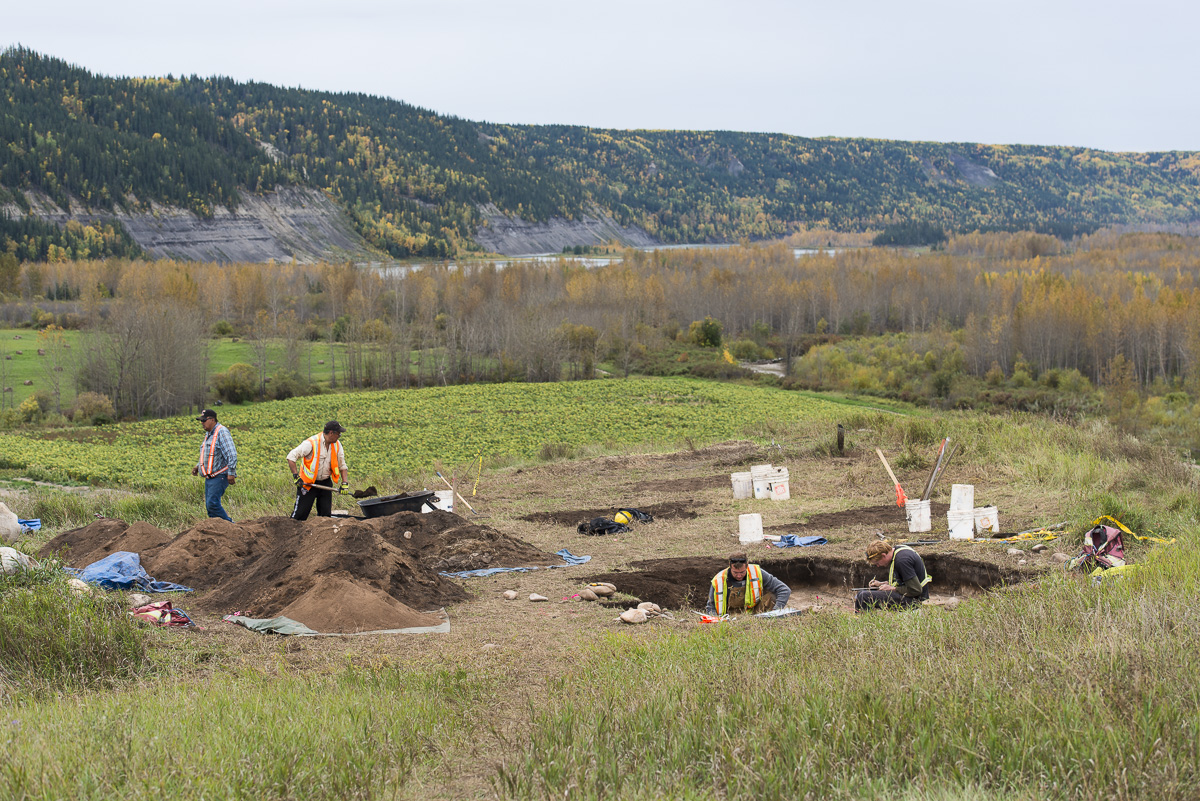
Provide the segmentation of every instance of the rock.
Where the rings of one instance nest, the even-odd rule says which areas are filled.
[[[152,599],[147,595],[140,593],[131,593],[126,597],[127,602],[134,608],[140,607],[151,603]]]
[[[529,594],[529,601],[534,602],[545,602],[549,600],[548,598],[542,595],[535,593]]]
[[[25,380],[23,383],[24,386],[31,386],[33,385],[33,381],[31,380]]]
[[[637,608],[627,610],[620,615],[620,620],[625,623],[630,624],[639,624],[647,622],[648,618],[647,611]]]
[[[498,644],[492,643],[487,643],[482,646],[482,650],[493,650],[501,648]]]
[[[1043,543],[1038,544],[1033,546],[1031,550],[1035,553],[1039,554],[1047,550],[1048,550],[1048,546]]]
[[[45,351],[46,350],[38,348],[40,349],[37,349],[37,355],[40,356],[45,356]]]
[[[514,600],[518,598],[518,593],[512,590],[508,590],[503,593],[503,597],[507,600]]]
[[[22,530],[17,515],[8,508],[4,503],[0,502],[0,542],[15,542],[22,537]]]
[[[1070,561],[1071,557],[1069,555],[1059,552],[1057,552],[1051,555],[1052,560],[1058,563],[1064,563]]]
[[[402,536],[406,539],[411,539],[412,535],[412,531],[405,531]]]
[[[615,588],[608,584],[592,584],[588,586],[594,594],[600,597],[611,597],[615,592]]]
[[[322,360],[318,360],[318,365],[324,365],[326,361]]]
[[[1027,564],[1027,560],[1025,559],[1021,559],[1018,561],[1018,565],[1025,565]]]
[[[33,563],[29,556],[11,547],[0,547],[0,573],[7,575],[14,575],[22,571],[32,569]]]
[[[659,605],[651,602],[642,602],[636,607],[648,613],[647,614],[652,616],[661,614],[661,609]]]
[[[15,355],[23,355],[23,351],[19,350],[15,350],[17,351],[14,351]]]
[[[15,340],[19,340],[23,338],[19,335],[14,335],[13,338]]]
[[[1016,556],[1020,557],[1024,555],[1024,553],[1021,549],[1011,548],[1006,551],[1007,555]]]
[[[85,582],[77,578],[72,578],[68,580],[67,584],[72,593],[78,596],[86,596],[95,594],[93,588]]]
[[[597,594],[589,588],[585,588],[579,592],[578,596],[581,600],[588,601],[594,601],[598,600]]]

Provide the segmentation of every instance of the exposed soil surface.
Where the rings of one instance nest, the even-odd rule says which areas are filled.
[[[876,526],[883,527],[904,524],[906,520],[904,509],[892,504],[850,509],[840,512],[815,514],[807,517],[803,525],[794,523],[785,525],[765,526],[763,530],[778,534],[787,533],[814,533],[814,529],[834,529],[855,526]],[[944,516],[950,507],[948,503],[930,503],[931,516]]]
[[[662,492],[698,492],[704,490],[723,487],[731,484],[731,480],[728,474],[714,476],[658,480],[653,480],[640,483],[632,487],[630,491],[639,493]]]
[[[696,519],[699,515],[696,509],[705,505],[703,502],[697,502],[690,499],[683,502],[672,502],[649,505],[628,504],[596,508],[539,512],[523,516],[520,520],[537,523],[546,523],[574,528],[581,522],[597,517],[612,517],[619,508],[635,508],[651,515],[655,520],[676,519]]]
[[[561,563],[561,559],[491,528],[469,524],[453,513],[437,511],[426,514],[407,512],[369,520],[354,518],[317,518],[302,522],[285,517],[269,517],[236,523],[210,518],[176,536],[147,524],[105,519],[59,535],[43,546],[42,556],[63,551],[68,563],[80,568],[118,550],[138,553],[147,572],[156,579],[186,584],[203,593],[187,603],[193,608],[216,614],[247,610],[257,617],[288,616],[322,632],[337,633],[436,625],[438,619],[419,613],[471,598],[468,592],[439,573],[494,567],[542,566]]]

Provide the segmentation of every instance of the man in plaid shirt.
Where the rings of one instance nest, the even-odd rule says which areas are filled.
[[[198,464],[193,467],[192,475],[201,475],[205,480],[205,503],[208,516],[232,521],[221,502],[225,490],[236,482],[236,472],[237,454],[231,435],[226,427],[218,423],[216,413],[210,409],[204,409],[196,419],[202,423],[206,434],[200,449],[200,458]]]

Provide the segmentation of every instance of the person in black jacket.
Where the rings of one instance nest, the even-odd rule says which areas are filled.
[[[888,580],[883,582],[873,578],[869,583],[871,589],[859,591],[855,598],[855,612],[878,608],[916,605],[929,598],[927,586],[933,581],[919,554],[911,547],[903,545],[895,546],[883,541],[876,541],[869,545],[866,552],[866,559],[872,565],[889,568]]]

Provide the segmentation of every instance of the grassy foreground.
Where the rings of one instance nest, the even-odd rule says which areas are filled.
[[[116,691],[26,679],[6,700],[6,769],[0,773],[0,798],[105,798],[150,793],[188,798],[681,798],[1132,799],[1192,799],[1200,796],[1200,534],[1200,475],[1168,454],[1099,427],[1061,425],[1030,417],[903,417],[842,408],[857,448],[885,447],[900,473],[924,470],[933,441],[946,434],[965,444],[959,468],[1004,489],[1009,504],[1059,502],[1075,532],[1099,514],[1113,514],[1140,533],[1176,538],[1175,544],[1126,543],[1141,572],[1100,583],[1060,573],[944,611],[933,609],[852,617],[818,614],[772,625],[749,620],[731,626],[573,630],[568,620],[546,625],[547,653],[498,663],[479,656],[491,633],[458,628],[454,639],[397,642],[395,654],[376,662],[336,651],[300,671],[284,658],[293,641],[265,641],[254,658],[191,645],[183,632],[145,632],[146,663],[130,676],[115,676]],[[793,443],[812,485],[839,486],[848,502],[878,484],[878,464],[830,468],[827,418],[750,421],[740,434]],[[182,485],[122,497],[127,510],[172,516],[171,507],[199,499]],[[546,509],[566,503],[590,474],[559,468],[543,499]],[[38,490],[49,511],[62,495]]]

